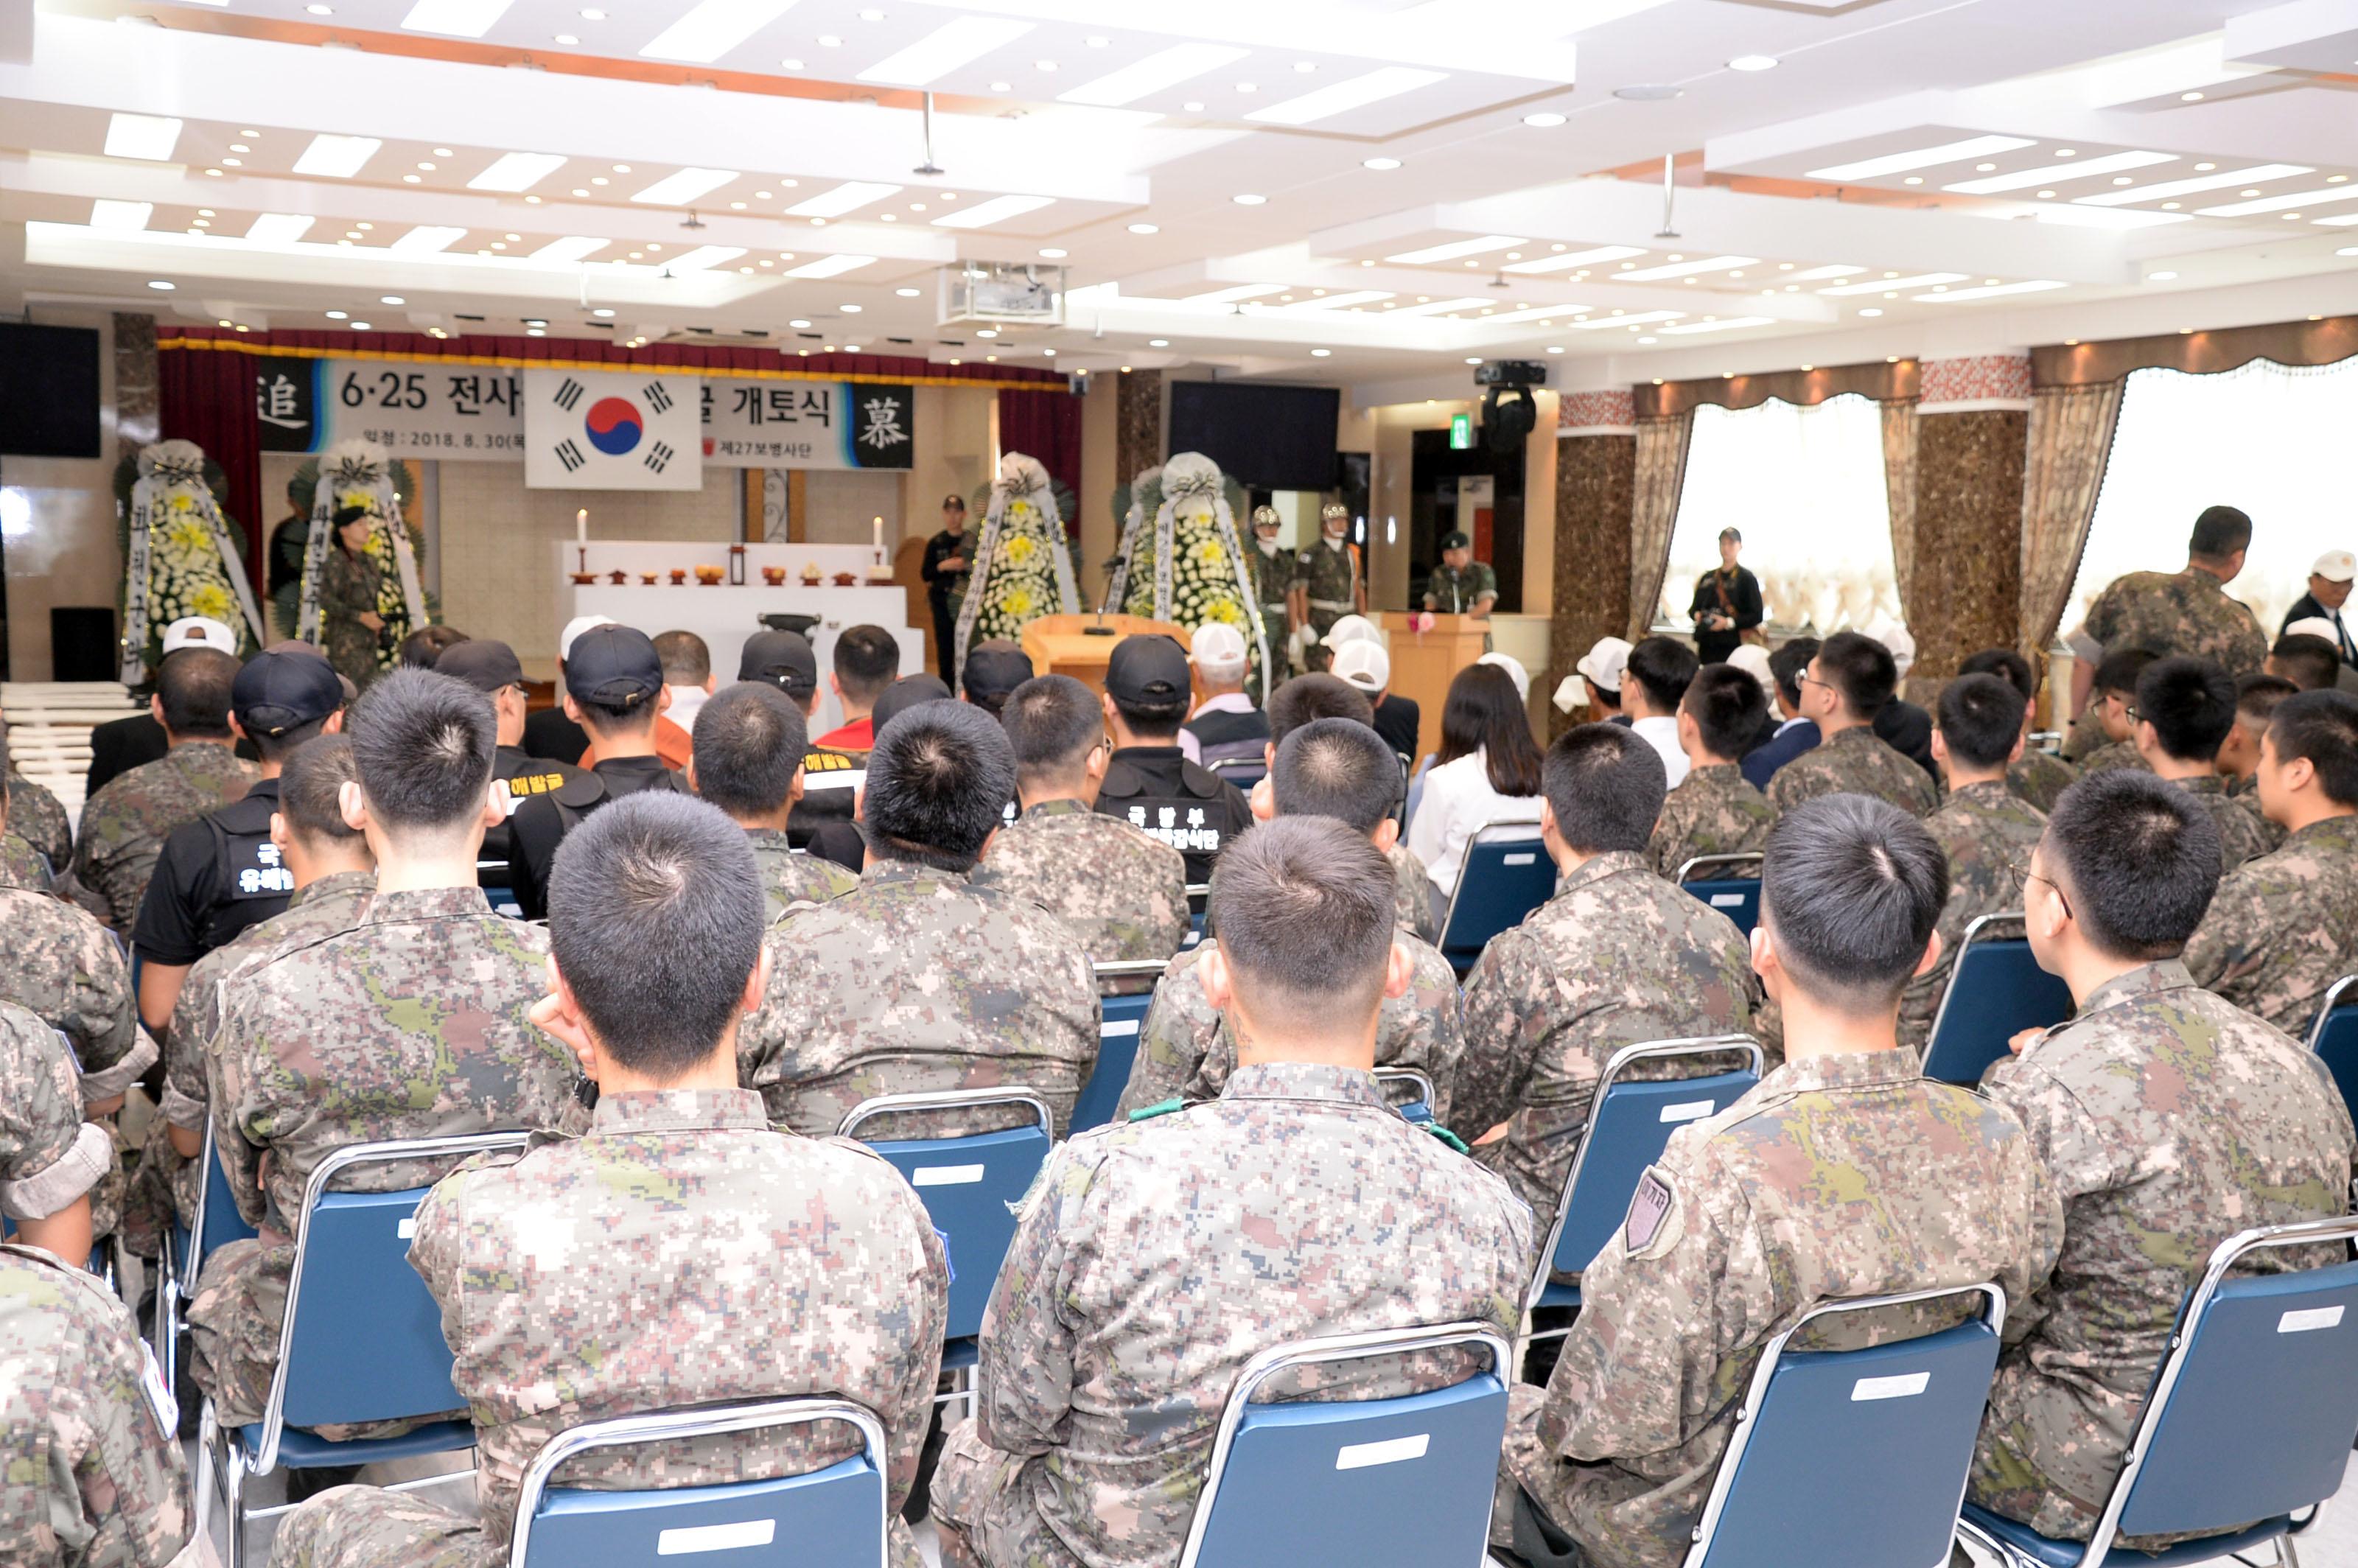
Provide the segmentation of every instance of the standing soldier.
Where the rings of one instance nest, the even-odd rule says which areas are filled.
[[[1255,506],[1250,517],[1255,546],[1245,555],[1253,583],[1255,600],[1273,669],[1264,681],[1260,699],[1264,705],[1287,671],[1287,639],[1295,557],[1279,547],[1280,515],[1271,505]]]
[[[1321,541],[1297,553],[1293,586],[1293,627],[1307,626],[1315,640],[1323,640],[1335,621],[1347,614],[1366,613],[1367,602],[1359,548],[1347,539],[1351,519],[1347,507],[1331,503],[1321,509]]]
[[[2140,647],[2158,656],[2185,654],[2212,659],[2237,677],[2260,671],[2269,654],[2268,642],[2250,607],[2227,596],[2224,589],[2242,571],[2254,528],[2248,516],[2234,507],[2214,504],[2199,514],[2190,539],[2188,566],[2178,573],[2143,571],[2125,574],[2104,588],[2090,606],[2082,631],[2070,640],[2078,657],[2074,669],[2074,705],[2084,709],[2093,673],[2107,654]],[[2082,756],[2093,743],[2077,738],[2084,726],[2075,722],[2075,750]]]

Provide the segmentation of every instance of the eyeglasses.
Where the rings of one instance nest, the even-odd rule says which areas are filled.
[[[2054,879],[2030,870],[2028,860],[2016,863],[2014,868],[2018,892],[2027,893],[2028,884],[2032,881],[2043,882],[2050,888],[2061,903],[2067,918],[2075,918],[2066,892]]]

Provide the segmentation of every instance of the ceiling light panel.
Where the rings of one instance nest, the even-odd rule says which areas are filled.
[[[2265,164],[2238,170],[2196,176],[2149,186],[2104,192],[2073,199],[2078,205],[2103,207],[2170,199],[2211,190],[2264,183],[2268,180],[2314,173],[2310,167],[2284,164]]]
[[[2067,287],[2065,282],[2055,280],[2033,280],[2006,284],[1985,286],[1916,296],[1914,303],[1952,303],[2046,291]]]
[[[152,161],[169,160],[183,125],[181,119],[117,112],[111,115],[103,149],[107,156]]]
[[[1446,73],[1391,65],[1343,81],[1249,114],[1248,120],[1272,124],[1304,125],[1446,81]]]
[[[1943,189],[1952,192],[1985,195],[2056,184],[2064,181],[2112,175],[2178,161],[2176,155],[2142,150],[2123,152],[2059,167],[2042,167],[1944,185]]]
[[[987,16],[966,16],[948,22],[924,38],[859,73],[858,80],[921,87],[1033,32],[1034,24],[1018,19]]]
[[[789,214],[808,217],[832,218],[844,215],[898,193],[903,188],[899,185],[864,181],[847,181],[827,190],[817,193],[785,209]]]
[[[1686,314],[1681,311],[1660,310],[1597,318],[1566,324],[1570,330],[1591,330],[1629,327],[1660,321],[1678,320]]]
[[[2003,135],[1983,135],[1910,151],[1887,155],[1808,170],[1807,178],[1828,180],[1862,180],[1980,157],[2035,146],[2035,139]]]
[[[782,276],[803,278],[825,278],[836,276],[872,264],[877,258],[871,255],[844,254],[823,257],[787,270]]]
[[[933,220],[936,226],[957,229],[975,229],[1038,211],[1053,204],[1054,198],[1011,194],[1000,196],[940,216]]]
[[[467,182],[469,189],[504,192],[520,192],[527,189],[567,162],[566,156],[545,153],[513,152],[502,156],[481,172]]]
[[[314,224],[314,218],[307,214],[265,212],[256,217],[246,231],[245,239],[268,243],[291,243],[301,240]]]
[[[1606,264],[1647,254],[1641,247],[1609,245],[1507,265],[1503,269],[1507,273],[1520,275],[1541,275]]]
[[[1383,313],[1383,319],[1390,320],[1409,318],[1441,315],[1488,307],[1493,301],[1480,297],[1460,297],[1429,302]]]
[[[377,138],[322,133],[316,135],[293,165],[293,173],[327,178],[350,178],[357,174],[384,144]]]
[[[1816,291],[1822,297],[1843,297],[1890,292],[1898,292],[1963,281],[1967,275],[1952,273],[1929,273],[1893,279],[1871,280],[1837,286]]]
[[[1722,319],[1715,320],[1698,321],[1659,328],[1660,335],[1697,335],[1771,324],[1775,319],[1757,316]],[[1626,324],[1630,319],[1622,317],[1621,321]]]
[[[91,227],[119,231],[137,231],[146,229],[152,214],[154,205],[148,202],[104,199],[93,200],[89,223]]]
[[[512,0],[416,0],[400,24],[402,29],[456,37],[481,38],[498,22],[512,4]]]
[[[1784,276],[1785,282],[1799,282],[1836,279],[1856,276],[1867,270],[1865,266],[1846,265],[1829,265]]]
[[[704,270],[736,259],[747,254],[744,248],[705,244],[665,262],[665,266],[674,274]]]
[[[1393,291],[1370,289],[1334,294],[1300,302],[1289,308],[1296,312],[1328,310],[1348,308],[1395,297]]]
[[[679,206],[691,202],[739,178],[739,172],[690,167],[678,170],[633,194],[629,200],[642,203]]]
[[[708,63],[718,59],[790,10],[796,0],[703,0],[637,51],[645,58]]]
[[[391,242],[387,248],[395,252],[416,254],[428,254],[442,252],[465,236],[468,231],[460,227],[438,225],[420,225],[412,228]]]
[[[1471,239],[1451,242],[1386,256],[1388,262],[1407,265],[1426,265],[1474,256],[1514,248],[1530,243],[1523,238],[1492,234]]]
[[[2245,216],[2358,200],[2358,188],[2341,187],[2299,191],[2197,209],[2199,215],[2219,217]]]
[[[1168,88],[1248,58],[1249,50],[1222,45],[1196,42],[1173,46],[1057,95],[1060,102],[1104,107],[1122,107]]]
[[[578,262],[606,247],[611,243],[602,238],[589,236],[564,236],[529,253],[528,259],[546,265],[558,265]]]
[[[1736,269],[1756,265],[1760,258],[1737,255],[1720,255],[1698,261],[1670,264],[1649,268],[1617,272],[1612,276],[1615,282],[1666,280]]]
[[[1182,297],[1180,303],[1204,305],[1237,302],[1283,292],[1288,286],[1281,284],[1247,284],[1229,287],[1196,295]]]

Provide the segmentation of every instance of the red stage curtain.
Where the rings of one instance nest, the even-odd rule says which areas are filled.
[[[1080,494],[1083,400],[1062,389],[1035,391],[1001,387],[998,394],[1001,451],[1022,453],[1039,460],[1053,479],[1062,481],[1075,497],[1074,515],[1065,518],[1068,532],[1076,538],[1079,533],[1079,507],[1087,502]]]
[[[265,525],[260,476],[260,444],[255,396],[255,360],[247,353],[164,349],[158,354],[161,437],[196,442],[223,470],[228,492],[216,499],[244,533],[248,574],[260,592],[267,581],[264,546]]]

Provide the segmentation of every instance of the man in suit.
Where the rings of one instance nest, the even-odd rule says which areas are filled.
[[[1823,736],[1816,722],[1801,715],[1799,681],[1821,646],[1819,639],[1793,638],[1770,656],[1770,670],[1777,709],[1783,719],[1770,736],[1744,757],[1741,766],[1745,778],[1763,792],[1779,768],[1819,744]]]
[[[2308,592],[2294,601],[2280,623],[2279,635],[2288,632],[2296,622],[2309,619],[2324,620],[2333,625],[2341,662],[2346,665],[2358,665],[2358,643],[2343,620],[2342,611],[2352,593],[2353,579],[2358,579],[2358,556],[2348,550],[2338,549],[2326,551],[2314,563],[2308,580]]]

